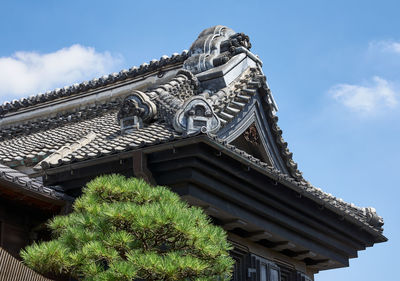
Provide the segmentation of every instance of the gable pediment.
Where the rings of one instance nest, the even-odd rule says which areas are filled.
[[[258,131],[256,124],[252,123],[245,131],[232,141],[229,143],[238,148],[268,164],[273,167],[273,162],[271,157],[268,152],[268,148],[263,144],[262,137]]]

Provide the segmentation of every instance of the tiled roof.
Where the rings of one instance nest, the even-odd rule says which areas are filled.
[[[121,101],[119,98],[114,101],[110,101],[102,103],[86,106],[76,111],[59,114],[55,117],[42,117],[41,119],[20,123],[2,128],[0,132],[0,141],[5,141],[4,144],[8,144],[7,140],[22,136],[21,140],[24,140],[24,136],[28,136],[33,134],[51,129],[63,127],[65,125],[76,123],[91,119],[108,111],[119,108]],[[72,135],[61,132],[56,136],[60,139],[64,139]]]
[[[63,193],[55,190],[54,188],[44,186],[42,182],[36,179],[29,178],[27,175],[19,171],[13,169],[7,166],[0,164],[0,179],[12,185],[14,188],[24,190],[35,193],[39,195],[59,200],[69,200],[73,199]]]
[[[115,112],[111,112],[89,119],[76,120],[75,122],[63,123],[63,125],[52,127],[54,128],[45,128],[40,131],[2,141],[0,147],[0,156],[1,162],[11,166],[18,166],[22,164],[29,166],[37,163],[56,151],[64,145],[67,145],[79,140],[91,132],[96,133],[101,132],[106,135],[108,131],[118,127],[115,118]]]
[[[168,120],[178,108],[182,106],[184,99],[194,95],[196,87],[191,80],[191,77],[178,73],[178,75],[169,82],[147,93],[157,103],[159,110],[158,121],[152,123],[147,127],[129,134],[121,134],[121,129],[117,121],[117,111],[121,105],[121,100],[88,107],[78,112],[61,115],[54,120],[46,120],[32,124],[20,124],[2,131],[3,134],[7,134],[0,143],[0,162],[12,166],[33,166],[40,162],[43,167],[51,167],[75,161],[79,161],[141,147],[167,141],[177,138],[181,135],[175,131]],[[66,150],[90,134],[95,134],[94,139],[83,146],[75,149],[68,154],[63,153],[61,157],[47,157],[55,153],[61,155],[58,150]],[[20,126],[25,127],[23,131]]]
[[[175,133],[172,128],[164,123],[154,123],[140,130],[134,131],[128,134],[120,134],[120,127],[115,124],[116,112],[107,113],[106,121],[114,121],[107,124],[108,128],[106,131],[102,130],[97,133],[95,138],[89,143],[74,150],[71,149],[70,153],[61,157],[55,158],[50,161],[46,159],[41,162],[41,167],[46,168],[55,167],[64,164],[68,164],[72,162],[77,162],[100,157],[108,155],[115,154],[125,151],[138,149],[143,147],[171,141],[182,137]],[[99,118],[95,118],[91,121],[94,123],[100,122]]]
[[[32,166],[41,161],[43,167],[51,167],[74,161],[82,161],[87,159],[120,152],[126,150],[139,148],[148,145],[150,145],[175,139],[179,135],[170,127],[163,123],[153,123],[148,127],[144,128],[139,131],[135,131],[129,134],[121,134],[119,124],[116,123],[117,110],[112,110],[100,116],[78,122],[64,124],[63,126],[49,129],[39,132],[17,138],[6,140],[0,143],[0,161],[10,166],[14,165],[17,166],[22,165]],[[90,134],[94,134],[95,138],[87,144],[56,160],[53,157],[51,162],[46,161],[48,156],[55,153],[59,150],[73,145]]]
[[[78,94],[123,81],[145,74],[149,72],[161,70],[164,67],[171,65],[182,63],[188,58],[188,51],[184,50],[181,54],[175,53],[170,57],[165,55],[158,60],[154,59],[148,63],[144,63],[137,67],[133,67],[128,70],[126,69],[120,71],[120,72],[107,75],[77,84],[61,88],[31,96],[27,98],[22,98],[18,100],[14,100],[9,102],[5,102],[0,107],[0,117],[7,113],[18,111],[19,109],[26,108],[42,103]]]

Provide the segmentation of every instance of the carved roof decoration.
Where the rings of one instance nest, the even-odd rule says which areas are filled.
[[[34,167],[38,173],[45,173],[46,170],[118,154],[164,143],[168,143],[200,135],[209,142],[220,146],[226,151],[264,172],[271,178],[310,198],[322,206],[326,206],[350,221],[381,237],[383,221],[372,208],[359,208],[322,191],[304,180],[282,135],[282,131],[278,125],[277,108],[261,68],[262,63],[258,57],[249,51],[251,45],[247,36],[223,26],[216,26],[204,30],[190,48],[190,51],[153,61],[138,68],[134,68],[94,80],[29,98],[7,103],[0,107],[0,121],[13,118],[14,121],[2,126],[0,132],[0,162],[10,167]],[[86,99],[86,103],[78,108],[69,107],[64,110],[53,112],[50,117],[42,116],[18,121],[13,114],[24,114],[41,110],[34,106],[43,103],[43,107],[49,106],[48,101],[62,98],[69,95],[84,96],[96,95],[89,90],[115,85],[116,90],[120,82],[146,73],[162,71],[166,66],[175,66],[167,78],[158,77],[162,83],[151,80],[154,84],[135,87],[134,80],[130,88],[125,88],[116,95],[114,91],[109,91],[104,99]],[[273,164],[267,164],[230,144],[233,140],[228,137],[236,135],[234,131],[239,128],[241,134],[250,127],[247,137],[259,145],[265,143]],[[259,121],[257,138],[250,129],[257,119]]]
[[[185,101],[194,96],[198,93],[199,83],[197,79],[191,72],[184,70],[180,70],[175,77],[168,82],[158,87],[154,90],[147,93],[151,100],[157,104],[158,110],[158,118],[165,121],[166,123],[171,124],[173,123],[173,119],[177,111],[182,108]]]
[[[251,143],[253,145],[259,145],[260,139],[259,135],[258,134],[257,130],[254,124],[253,124],[249,127],[248,127],[244,133],[244,138],[245,138],[247,142]]]
[[[185,104],[182,109],[177,112],[174,118],[174,129],[179,132],[182,132],[188,135],[196,134],[201,131],[203,133],[216,133],[220,127],[220,121],[214,112],[213,108],[211,104],[207,102],[205,98],[196,96],[188,100]]]
[[[132,94],[125,98],[122,104],[118,113],[117,118],[121,126],[121,129],[124,133],[134,129],[139,129],[143,127],[143,122],[149,123],[153,119],[157,113],[157,108],[156,106],[145,93],[138,91],[134,91]]]

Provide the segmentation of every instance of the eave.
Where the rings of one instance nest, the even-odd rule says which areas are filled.
[[[66,190],[77,189],[95,174],[117,172],[139,176],[134,163],[140,153],[146,161],[146,168],[156,183],[170,187],[193,205],[201,206],[227,230],[237,232],[247,239],[254,241],[263,246],[304,262],[316,271],[320,270],[348,266],[348,259],[356,257],[358,251],[377,243],[387,241],[383,235],[357,221],[353,218],[312,198],[291,181],[260,166],[205,135],[198,136],[143,148],[138,151],[130,151],[46,170],[47,184],[63,183]]]
[[[42,184],[35,180],[30,178],[21,172],[12,169],[3,165],[0,165],[0,190],[1,198],[13,201],[14,202],[19,202],[24,205],[29,205],[39,209],[56,211],[67,205],[73,199],[60,192],[54,190],[48,187],[43,186]]]

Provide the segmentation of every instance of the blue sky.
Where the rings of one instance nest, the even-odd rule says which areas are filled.
[[[0,101],[10,100],[78,82],[133,66],[187,49],[203,29],[218,24],[222,24],[249,35],[253,46],[252,51],[260,56],[264,63],[263,68],[279,108],[279,123],[295,159],[307,179],[324,190],[359,206],[373,206],[385,220],[385,233],[389,240],[359,253],[359,258],[351,260],[349,268],[333,270],[317,274],[316,279],[322,281],[345,280],[392,280],[397,274],[397,253],[400,249],[399,237],[400,221],[398,170],[400,135],[400,57],[400,3],[396,1],[220,1],[70,1],[1,1],[0,34]]]

